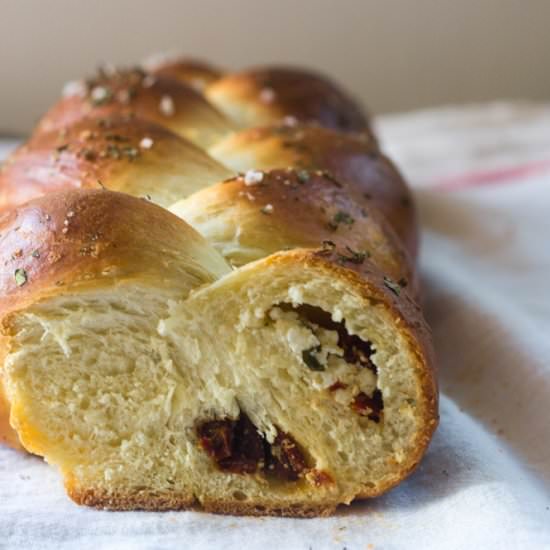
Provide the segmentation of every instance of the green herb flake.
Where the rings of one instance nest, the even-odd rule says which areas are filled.
[[[306,183],[310,178],[310,172],[304,169],[303,170],[299,170],[297,173],[297,177],[300,183]]]
[[[108,141],[121,142],[128,142],[129,138],[119,134],[117,134],[109,133],[105,135],[105,139]]]
[[[323,240],[322,242],[322,246],[317,252],[318,255],[326,256],[330,256],[335,249],[337,244],[332,241],[328,240]]]
[[[26,284],[28,279],[26,271],[23,269],[20,268],[16,269],[14,273],[14,277],[16,285],[20,287]]]
[[[325,367],[321,364],[315,355],[312,355],[321,351],[321,345],[318,345],[311,348],[302,351],[302,358],[304,362],[310,370],[317,371],[324,371]]]
[[[367,251],[355,251],[350,247],[346,245],[346,250],[350,255],[339,254],[338,259],[340,263],[345,263],[347,262],[357,264],[362,264],[366,258],[370,257],[370,253]]]
[[[323,170],[320,175],[338,187],[342,187],[342,185],[338,179],[329,171],[325,170]]]
[[[125,147],[122,151],[125,156],[129,159],[132,160],[136,159],[139,155],[140,154],[138,149],[134,147]]]
[[[329,224],[329,228],[335,231],[341,223],[342,224],[351,226],[355,222],[354,218],[344,211],[338,211],[333,217]]]
[[[40,258],[40,254],[39,250],[34,250],[31,254],[32,257],[35,258]]]
[[[384,285],[389,289],[395,294],[399,296],[401,292],[401,284],[397,283],[388,277],[386,275],[384,278]]]

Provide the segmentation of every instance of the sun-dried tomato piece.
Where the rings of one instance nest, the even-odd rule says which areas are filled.
[[[279,478],[290,480],[297,480],[302,472],[306,469],[306,462],[304,456],[295,440],[287,434],[283,433],[279,433],[270,448],[270,455],[267,461],[267,466],[268,472]]]
[[[201,423],[197,429],[201,446],[216,463],[221,470],[241,474],[251,474],[259,471],[263,471],[275,477],[290,481],[296,481],[303,472],[307,470],[306,460],[296,441],[289,435],[282,432],[278,433],[273,444],[269,444],[264,436],[260,434],[247,415],[242,412],[237,420],[218,420]]]
[[[246,414],[241,413],[234,429],[233,446],[233,454],[236,459],[240,459],[244,462],[250,462],[262,466],[265,460],[264,437],[258,433],[256,426],[250,420]]]
[[[375,389],[371,398],[363,392],[361,392],[355,396],[351,406],[357,413],[367,417],[377,423],[380,421],[381,415],[384,405],[381,392],[379,389]]]
[[[221,470],[241,474],[248,474],[255,473],[258,469],[258,461],[244,457],[240,456],[231,456],[218,461],[218,465]]]
[[[374,351],[371,342],[363,340],[356,335],[350,335],[342,326],[338,326],[338,346],[344,350],[344,359],[347,363],[354,364],[359,363],[360,366],[367,368],[377,374],[377,368],[371,360],[370,358]]]
[[[233,423],[231,420],[217,420],[203,423],[198,428],[198,433],[201,446],[212,458],[219,461],[232,455]]]

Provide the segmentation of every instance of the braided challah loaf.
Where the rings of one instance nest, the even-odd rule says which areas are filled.
[[[214,512],[303,516],[330,514],[338,504],[383,493],[407,476],[420,461],[437,423],[437,394],[429,332],[416,302],[416,224],[409,191],[394,166],[380,151],[362,112],[347,95],[323,77],[292,69],[260,69],[225,75],[205,64],[179,59],[155,59],[132,71],[102,70],[96,79],[71,85],[64,96],[40,122],[32,137],[7,160],[0,175],[0,304],[1,334],[0,439],[39,455],[60,468],[69,495],[79,503],[114,509],[177,509],[199,505]]]

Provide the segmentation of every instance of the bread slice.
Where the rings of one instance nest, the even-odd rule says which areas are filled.
[[[0,302],[5,353],[2,381],[11,409],[10,421],[24,447],[59,467],[69,494],[76,502],[112,509],[177,509],[199,505],[208,510],[224,513],[306,516],[330,513],[338,504],[380,494],[400,481],[417,465],[437,423],[437,396],[427,329],[407,289],[388,279],[367,259],[342,266],[338,248],[282,251],[231,272],[221,257],[183,221],[145,201],[110,192],[71,191],[54,205],[47,197],[30,203],[0,225],[7,244],[1,248],[2,260],[16,245],[23,251],[12,267],[19,270],[13,281],[1,280],[4,298]],[[94,254],[78,255],[89,235],[98,234]],[[65,259],[52,263],[54,250]],[[31,254],[38,244],[39,256]]]

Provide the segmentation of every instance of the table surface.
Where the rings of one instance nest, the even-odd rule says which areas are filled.
[[[308,520],[222,517],[198,512],[145,513],[141,512],[114,513],[78,507],[65,496],[58,473],[39,458],[0,448],[0,548],[52,549],[265,548],[342,549],[461,548],[550,548],[550,424],[547,413],[550,402],[550,245],[550,106],[519,103],[500,103],[443,109],[382,117],[377,123],[384,148],[396,159],[414,188],[419,207],[423,238],[421,265],[426,316],[433,329],[442,392],[441,423],[425,458],[413,476],[383,497],[341,508],[334,517]],[[7,152],[4,141],[0,153]]]

